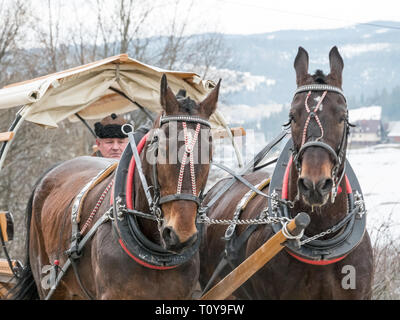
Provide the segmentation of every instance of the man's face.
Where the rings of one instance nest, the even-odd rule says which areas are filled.
[[[120,159],[121,156],[128,142],[128,138],[107,138],[101,139],[99,138],[95,140],[98,147],[98,149],[104,157],[109,158]]]

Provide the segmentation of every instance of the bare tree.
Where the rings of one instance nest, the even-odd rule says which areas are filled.
[[[170,19],[165,27],[169,34],[165,36],[161,36],[159,40],[161,46],[159,50],[157,59],[156,64],[161,66],[167,69],[172,69],[176,68],[178,63],[182,61],[182,52],[184,52],[186,44],[191,40],[192,36],[185,36],[186,29],[189,23],[190,15],[186,14],[185,18],[182,19],[179,9],[181,1],[179,0],[175,0],[173,5],[173,13]],[[193,0],[189,4],[187,9],[189,13],[193,8]]]
[[[99,24],[92,25],[90,21],[88,22],[81,10],[80,4],[81,2],[74,1],[70,2],[72,6],[72,13],[77,22],[72,25],[68,27],[68,35],[67,40],[70,45],[70,58],[73,64],[80,65],[95,61],[97,58],[97,46],[99,35]]]
[[[42,0],[40,3],[40,8],[39,12],[35,14],[34,18],[37,22],[32,28],[38,40],[39,48],[35,51],[41,63],[37,66],[41,68],[43,73],[53,73],[69,67],[70,66],[67,59],[68,53],[68,46],[65,42],[65,36],[66,32],[62,14],[64,6],[62,2],[47,0],[46,1]],[[35,53],[30,53],[34,55]]]
[[[135,0],[118,0],[110,9],[110,3],[104,0],[96,0],[97,16],[97,22],[102,41],[98,48],[100,55],[104,57],[121,53],[127,53],[130,49],[134,52],[137,59],[144,57],[144,53],[149,40],[143,37],[144,32],[143,30],[148,18],[155,6],[157,2],[146,2]]]
[[[10,52],[12,50],[16,48],[16,42],[20,39],[21,31],[23,27],[26,22],[27,11],[27,7],[24,1],[19,0],[13,1],[2,0],[0,3],[0,62],[1,64]]]
[[[8,70],[10,66],[14,61],[14,57],[19,48],[19,46],[24,40],[25,34],[23,31],[25,26],[29,21],[27,11],[28,13],[28,4],[21,0],[12,1],[8,0],[1,0],[0,3],[0,87],[9,81],[13,76],[13,71]]]

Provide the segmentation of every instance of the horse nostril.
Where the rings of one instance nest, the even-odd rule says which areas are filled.
[[[298,181],[298,186],[300,190],[300,191],[305,192],[309,191],[313,189],[313,185],[312,181],[306,178],[299,178]]]
[[[162,232],[162,236],[164,240],[165,244],[168,249],[171,249],[178,248],[180,245],[181,244],[179,239],[172,227],[165,227]]]
[[[173,231],[171,227],[165,227],[162,232],[162,235],[164,239],[168,244],[172,244],[175,237],[174,231]]]
[[[322,193],[326,193],[330,191],[332,189],[333,185],[333,180],[331,178],[327,178],[325,179],[321,179],[317,184],[317,189]]]

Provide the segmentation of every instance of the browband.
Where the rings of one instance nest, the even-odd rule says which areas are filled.
[[[298,87],[295,92],[295,94],[302,92],[315,91],[328,91],[335,92],[340,94],[345,98],[343,90],[337,87],[325,84],[309,84],[311,85],[306,85]]]
[[[185,115],[179,116],[161,116],[160,121],[160,126],[165,123],[171,121],[179,121],[190,122],[199,123],[207,126],[211,128],[211,125],[209,121],[203,119],[198,117],[184,116]]]

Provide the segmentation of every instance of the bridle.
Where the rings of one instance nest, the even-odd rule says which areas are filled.
[[[115,198],[113,205],[114,226],[122,249],[134,260],[143,266],[158,270],[167,270],[178,266],[186,262],[194,256],[199,248],[202,237],[202,224],[198,224],[197,220],[200,213],[200,206],[203,190],[198,191],[194,186],[196,181],[192,151],[198,140],[198,134],[202,125],[211,128],[210,123],[200,117],[179,115],[180,116],[161,116],[151,135],[143,137],[137,146],[134,138],[133,131],[128,131],[126,127],[121,128],[128,137],[130,146],[126,148],[120,160],[115,176]],[[166,203],[180,200],[191,201],[197,203],[196,224],[199,234],[196,241],[180,253],[172,252],[155,242],[149,239],[142,232],[137,218],[143,218],[156,221],[160,233],[163,225],[164,218],[161,206]],[[161,196],[161,187],[159,183],[157,166],[159,154],[161,128],[165,124],[173,121],[182,122],[185,139],[185,153],[183,157],[178,178],[178,187],[176,193],[168,195]],[[138,173],[148,206],[149,212],[143,212],[135,209],[133,201],[128,205],[128,198],[133,200],[134,194],[127,182],[133,170]],[[191,173],[191,193],[182,193],[183,175],[188,159]],[[141,158],[138,152],[138,148],[147,152],[143,156],[147,158],[150,169],[150,177],[151,185],[149,186],[143,172]],[[186,128],[188,122],[196,124],[196,133],[191,139]],[[135,169],[131,168],[131,164],[134,159]]]
[[[162,214],[161,205],[174,201],[182,200],[195,202],[199,210],[202,198],[203,188],[198,194],[196,184],[196,179],[194,167],[194,154],[193,156],[194,147],[197,142],[201,127],[203,125],[211,129],[211,124],[206,120],[199,117],[183,115],[171,116],[167,116],[161,115],[159,122],[159,126],[155,128],[147,149],[148,156],[152,170],[152,186],[148,187],[146,179],[141,171],[140,158],[137,152],[133,152],[138,168],[140,178],[144,189],[151,214],[159,223],[159,227],[162,220]],[[168,195],[161,196],[161,189],[158,180],[157,161],[160,140],[159,133],[163,125],[172,121],[181,122],[183,127],[184,136],[185,150],[182,159],[179,173],[176,193]],[[189,166],[191,181],[191,193],[182,193],[183,178],[187,162],[189,162]],[[187,127],[187,122],[196,124],[195,132],[193,136],[189,135]],[[134,140],[131,132],[125,132],[130,139],[130,143],[133,149],[135,149]],[[153,189],[153,196],[148,190]],[[122,128],[123,132],[126,129]]]
[[[345,153],[348,135],[349,135],[349,128],[351,125],[348,120],[348,114],[346,111],[345,123],[341,141],[336,152],[332,147],[322,140],[324,136],[324,129],[317,113],[325,97],[328,92],[334,92],[340,94],[346,100],[343,91],[339,88],[334,86],[323,84],[313,84],[299,87],[295,92],[295,95],[302,92],[307,92],[307,94],[304,105],[308,115],[303,130],[302,137],[302,141],[299,149],[297,151],[293,146],[293,161],[300,175],[302,157],[306,149],[312,147],[319,147],[324,149],[330,155],[334,162],[332,169],[333,186],[332,187],[331,200],[333,204],[336,197],[339,185],[343,178],[345,171]],[[307,134],[310,120],[314,118],[321,132],[320,136],[314,140],[307,141]],[[313,91],[323,91],[323,94],[314,109],[310,108],[308,104],[308,100]],[[338,174],[341,169],[341,175]]]
[[[202,124],[211,129],[211,125],[208,121],[198,117],[190,116],[185,116],[161,116],[158,130],[165,124],[172,121],[181,122],[183,127],[185,148],[181,163],[178,179],[176,193],[168,195],[162,196],[161,197],[160,186],[158,182],[157,165],[157,159],[152,160],[152,175],[154,195],[153,208],[159,211],[161,205],[172,201],[183,200],[196,202],[198,209],[201,203],[201,197],[203,190],[201,190],[198,194],[196,184],[196,179],[194,167],[194,147],[198,139],[201,127]],[[183,193],[182,190],[183,178],[187,162],[189,162],[189,166],[191,183],[191,193]],[[153,155],[156,159],[158,154],[159,140],[160,140],[157,134],[159,131],[156,131],[152,138],[149,147],[150,152],[153,152]],[[187,122],[196,123],[196,128],[193,136],[189,135],[187,128]]]

